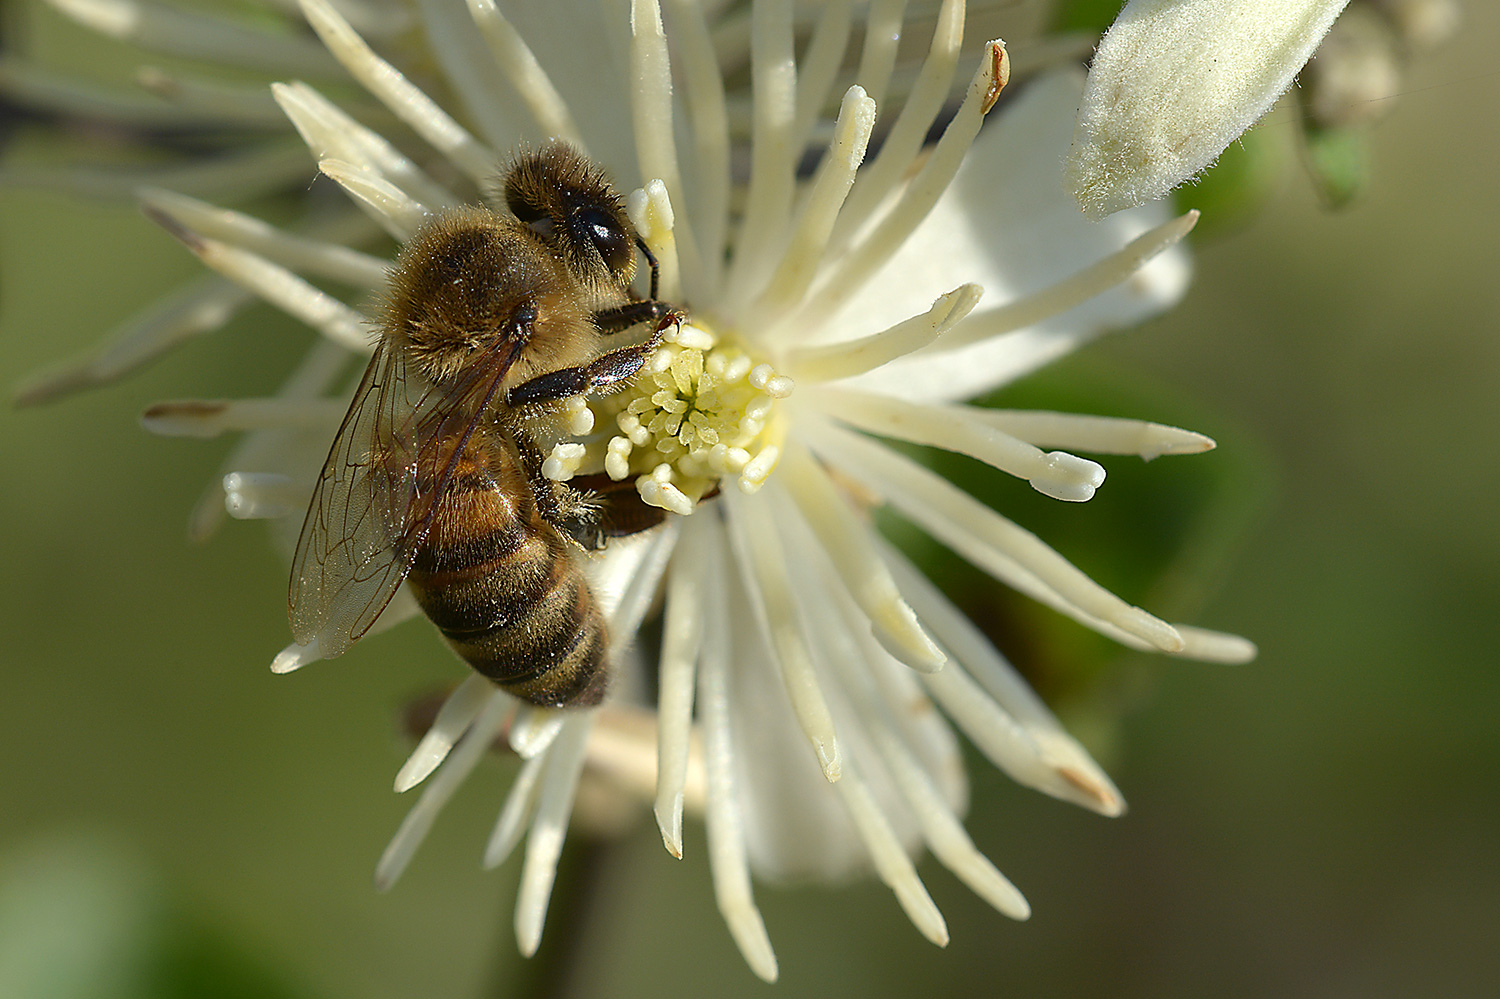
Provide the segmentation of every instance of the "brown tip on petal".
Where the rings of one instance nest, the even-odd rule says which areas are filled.
[[[1125,812],[1125,802],[1109,789],[1090,779],[1087,775],[1063,766],[1058,772],[1065,780],[1083,792],[1096,803],[1096,810],[1109,817],[1118,817]]]
[[[142,414],[142,421],[182,416],[195,417],[211,417],[222,413],[228,404],[222,402],[195,400],[161,402],[148,407]]]
[[[47,403],[98,384],[98,380],[90,376],[84,368],[71,367],[66,369],[31,378],[14,390],[13,403],[18,409]]]
[[[180,83],[155,66],[142,66],[137,70],[136,77],[137,84],[146,90],[159,96],[170,99],[179,96],[182,89]]]
[[[207,243],[195,233],[184,226],[173,217],[153,205],[143,205],[142,210],[147,218],[160,226],[171,235],[189,248],[195,255],[202,256],[208,249]]]
[[[981,114],[988,114],[997,101],[1001,93],[1008,83],[1010,72],[1010,64],[1008,54],[1003,43],[998,39],[988,44],[993,65],[992,70],[992,82],[981,106]]]

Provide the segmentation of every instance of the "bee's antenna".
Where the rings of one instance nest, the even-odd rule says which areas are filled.
[[[650,270],[649,301],[656,301],[658,296],[659,266],[656,258],[642,238],[638,234],[635,240],[636,244],[646,259]]]

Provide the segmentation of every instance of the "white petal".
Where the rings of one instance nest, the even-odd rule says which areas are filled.
[[[682,813],[689,758],[696,667],[703,639],[705,606],[704,582],[705,558],[703,533],[710,529],[709,517],[691,518],[685,530],[681,557],[673,561],[668,579],[659,674],[658,790],[654,810],[666,849],[679,859],[682,854]]]
[[[765,981],[775,981],[778,974],[777,962],[753,896],[749,860],[742,790],[736,764],[743,760],[742,746],[737,745],[730,711],[739,705],[730,671],[742,678],[750,672],[744,655],[750,645],[759,646],[755,627],[740,604],[738,616],[732,609],[739,591],[732,584],[728,550],[716,518],[699,555],[706,560],[705,639],[698,679],[698,698],[704,733],[706,783],[705,818],[709,862],[717,904],[736,943],[753,971]],[[772,679],[768,662],[766,668],[758,679],[763,682]],[[814,771],[803,752],[798,754],[803,766]],[[801,748],[794,735],[785,743]],[[816,780],[826,795],[827,784]],[[765,815],[752,807],[751,815]],[[749,632],[735,625],[749,625]],[[750,719],[753,734],[756,721]]]
[[[1231,141],[1264,114],[1291,83],[1348,0],[1130,0],[1104,38],[1093,59],[1068,164],[1068,184],[1088,214],[1095,218],[1155,200],[1211,164]]]

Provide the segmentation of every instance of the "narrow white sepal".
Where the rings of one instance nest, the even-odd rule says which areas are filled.
[[[386,891],[401,874],[430,829],[442,807],[474,768],[504,724],[505,718],[512,709],[511,699],[495,690],[477,718],[449,757],[447,763],[427,786],[416,803],[407,815],[377,864],[375,879],[377,890]]]
[[[463,732],[467,730],[494,690],[493,686],[481,676],[473,673],[451,693],[442,706],[432,724],[396,775],[394,786],[396,793],[404,793],[425,779],[442,763]]]
[[[533,822],[527,840],[515,911],[515,929],[520,950],[524,956],[531,957],[539,945],[548,905],[584,759],[587,740],[595,713],[586,710],[569,712],[547,758]]]

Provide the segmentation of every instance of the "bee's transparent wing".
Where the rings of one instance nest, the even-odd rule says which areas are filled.
[[[316,639],[322,657],[339,656],[374,623],[406,577],[429,532],[438,501],[448,488],[455,466],[488,401],[510,364],[472,366],[467,382],[439,392],[421,378],[408,379],[403,351],[384,339],[371,359],[317,482],[293,558],[288,597],[289,619],[295,640],[305,645]]]

